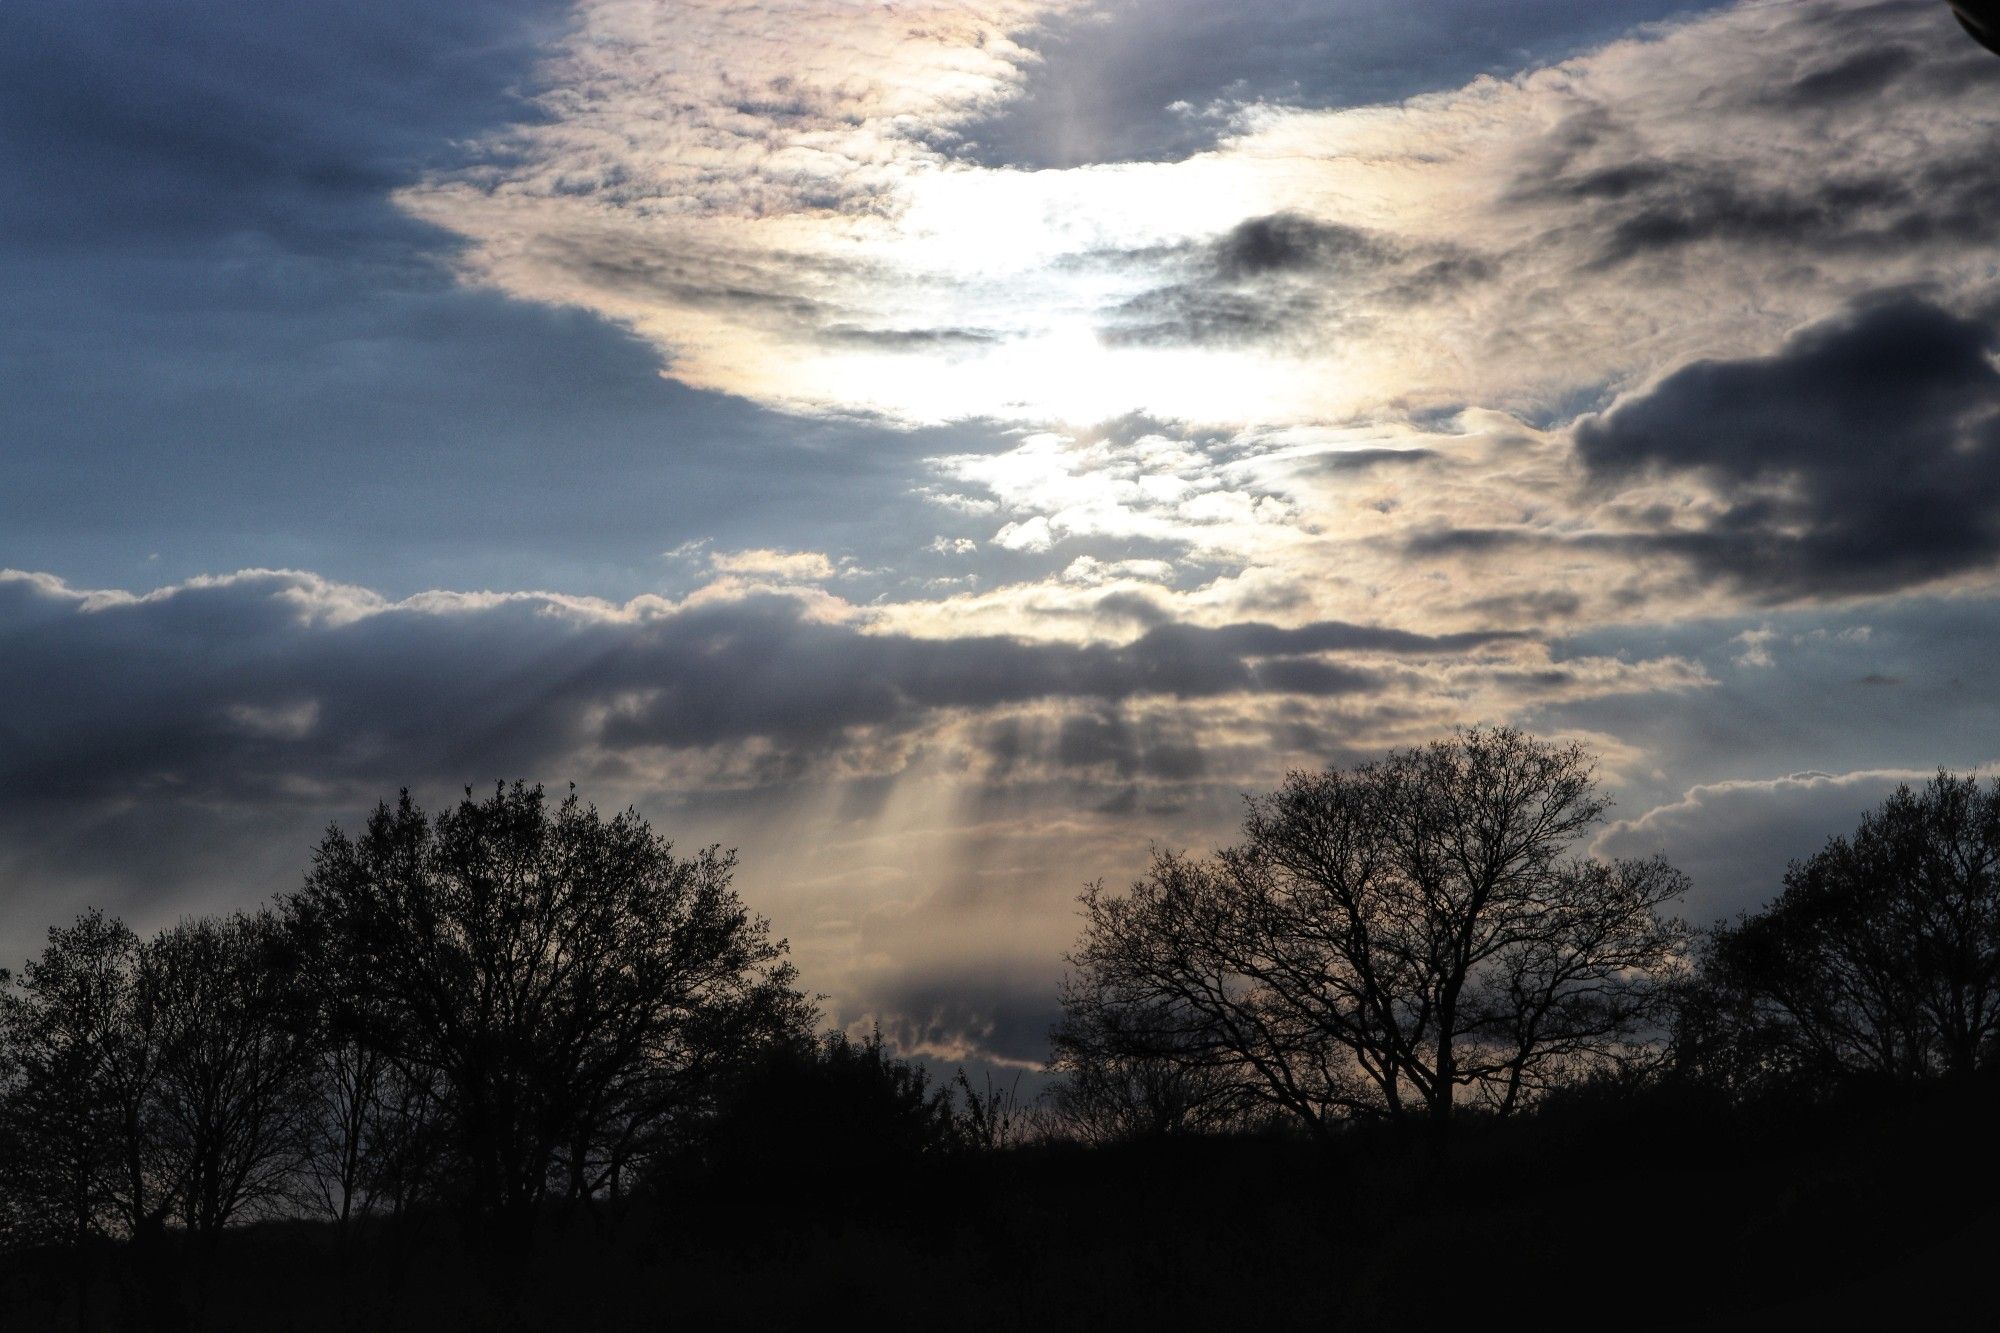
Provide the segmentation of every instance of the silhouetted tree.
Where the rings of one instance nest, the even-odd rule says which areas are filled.
[[[1503,1115],[1557,1082],[1608,1061],[1631,1056],[1664,1016],[1662,981],[1684,960],[1687,932],[1659,910],[1685,890],[1685,878],[1661,860],[1605,863],[1570,853],[1605,808],[1583,750],[1536,740],[1510,729],[1474,729],[1349,770],[1293,774],[1278,793],[1251,801],[1243,843],[1206,860],[1162,853],[1126,896],[1095,887],[1084,896],[1085,931],[1072,960],[1085,1021],[1129,1035],[1131,1053],[1174,1058],[1194,1068],[1234,1071],[1243,1087],[1285,1109],[1322,1135],[1337,1115],[1420,1112],[1441,1120],[1452,1114],[1462,1087]]]
[[[1783,891],[1771,905],[1713,933],[1697,1005],[1734,1018],[1728,1033],[1737,1059],[1753,1049],[1772,1070],[1801,1069],[1816,1077],[1862,1074],[1908,1079],[1935,1073],[1966,1073],[1978,1065],[2000,1031],[2000,781],[1981,788],[1975,779],[1942,772],[1919,792],[1903,786],[1863,819],[1851,838],[1833,837],[1822,850],[1788,868]]]
[[[396,1217],[437,1187],[440,1152],[437,1100],[432,1074],[399,1068],[371,1039],[373,1024],[358,1017],[367,1001],[345,982],[345,959],[300,927],[296,913],[282,928],[279,963],[294,988],[289,1020],[303,1034],[308,1053],[300,1167],[297,1194],[304,1208],[326,1215],[344,1235],[353,1220],[382,1211]]]
[[[1058,1131],[1066,1136],[1085,1143],[1109,1143],[1217,1131],[1237,1126],[1254,1098],[1245,1091],[1241,1069],[1217,1066],[1198,1057],[1199,1042],[1190,1036],[1187,1026],[1150,1011],[1104,1001],[1092,988],[1096,978],[1079,974],[1066,979],[1063,988],[1064,1018],[1051,1033],[1050,1071],[1062,1076],[1047,1090],[1046,1103]]]
[[[711,848],[682,859],[631,810],[606,821],[572,795],[551,810],[540,789],[516,784],[427,818],[408,796],[377,809],[359,839],[332,829],[319,847],[304,889],[287,904],[300,947],[326,949],[338,1017],[391,1063],[410,1087],[434,1090],[469,1204],[487,1243],[509,1249],[525,1245],[536,1203],[552,1194],[588,1192],[606,1185],[683,1104],[692,1075],[730,1051],[806,1028],[812,1007],[797,991],[784,947],[730,888],[734,859]]]
[[[68,1246],[74,1281],[77,1326],[90,1325],[91,1264],[88,1243],[93,1237],[125,1235],[149,1245],[175,1202],[170,1175],[161,1170],[155,1143],[153,1090],[158,1065],[153,1016],[138,983],[140,943],[125,925],[92,909],[68,927],[51,928],[43,953],[26,964],[17,988],[0,994],[0,1047],[6,1051],[4,1097],[0,1097],[0,1137],[7,1151],[0,1159],[0,1206],[14,1241]]]
[[[339,959],[318,940],[302,936],[295,920],[284,920],[278,935],[277,963],[293,985],[288,1021],[303,1035],[307,1049],[300,1143],[301,1158],[296,1193],[303,1208],[329,1217],[344,1236],[352,1220],[370,1214],[385,1191],[386,1143],[394,1136],[394,1072],[388,1058],[368,1040],[364,1025],[354,1022]]]
[[[302,1118],[301,1158],[307,1205],[331,1218],[343,1231],[355,1217],[368,1215],[374,1205],[376,1164],[372,1150],[389,1107],[384,1095],[389,1063],[381,1053],[357,1037],[322,1026],[315,1030],[305,1079],[309,1091]]]
[[[190,1232],[210,1242],[240,1213],[280,1199],[304,1157],[313,1033],[292,1020],[293,977],[280,969],[276,922],[268,913],[182,921],[144,944],[136,970],[139,1004],[152,1015],[157,1067],[152,1086],[154,1144],[178,1197],[180,1217]]]
[[[43,953],[26,964],[17,988],[0,996],[0,1040],[6,1047],[8,1068],[4,1115],[12,1147],[0,1172],[24,1237],[73,1244],[95,1235],[116,1234],[163,1213],[172,1201],[152,1189],[158,1175],[147,1151],[146,1121],[155,1059],[135,986],[140,941],[124,924],[93,909],[68,927],[51,928]]]
[[[23,1151],[20,1134],[13,1120],[13,1101],[20,1083],[19,1060],[14,1048],[14,1036],[5,1017],[6,1005],[11,996],[11,973],[0,967],[0,1255],[4,1255],[24,1240],[33,1223],[14,1187]]]
[[[743,1192],[748,1199],[766,1199],[772,1188],[818,1194],[901,1187],[901,1174],[915,1161],[947,1155],[960,1143],[949,1088],[932,1086],[923,1066],[892,1056],[878,1031],[858,1041],[841,1032],[771,1045],[755,1053],[721,1083],[714,1109],[690,1141],[695,1155],[726,1182],[758,1185]]]
[[[1715,930],[1697,936],[1694,967],[1674,984],[1666,1052],[1659,1072],[1678,1086],[1696,1088],[1730,1102],[1743,1102],[1774,1091],[1809,1089],[1821,1073],[1774,1006],[1761,1002],[1730,977],[1737,959],[1723,957],[1729,946]]]

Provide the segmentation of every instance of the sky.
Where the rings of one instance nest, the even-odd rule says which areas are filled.
[[[642,812],[682,847],[737,846],[742,895],[785,936],[832,1023],[879,1026],[907,1052],[1004,1068],[1039,1065],[1082,885],[1133,878],[1154,848],[1206,850],[1231,840],[1245,792],[1483,722],[1585,743],[1616,806],[1592,846],[1605,856],[1665,853],[1692,876],[1691,920],[1754,909],[1801,858],[1903,781],[2000,762],[2000,62],[1965,38],[1939,0],[1259,0],[579,0],[204,0],[10,0],[0,15],[0,891],[0,961],[91,904],[150,928],[294,889],[318,836],[406,786],[429,804],[512,777]]]

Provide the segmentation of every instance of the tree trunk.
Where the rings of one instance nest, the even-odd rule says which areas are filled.
[[[1436,1063],[1436,1075],[1429,1108],[1432,1120],[1439,1122],[1447,1122],[1453,1115],[1455,1099],[1455,1055],[1448,1040],[1442,1040],[1439,1045]]]
[[[1455,1101],[1456,1065],[1453,1036],[1455,1024],[1458,987],[1455,983],[1447,988],[1440,1001],[1438,1012],[1438,1036],[1429,1105],[1431,1120],[1440,1123],[1448,1121],[1452,1115]]]

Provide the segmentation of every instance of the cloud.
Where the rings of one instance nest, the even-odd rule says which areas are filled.
[[[1246,219],[1215,239],[1185,246],[1179,279],[1129,298],[1105,316],[1101,335],[1114,346],[1204,346],[1289,343],[1304,351],[1337,339],[1364,336],[1373,326],[1372,315],[1409,302],[1433,300],[1449,289],[1492,277],[1491,261],[1443,243],[1406,245],[1387,235],[1318,220],[1293,211]]]
[[[1026,67],[1020,95],[962,128],[957,152],[989,165],[1055,169],[1110,162],[1176,160],[1216,146],[1243,107],[1261,104],[1319,108],[1397,102],[1409,96],[1461,84],[1481,74],[1507,74],[1599,43],[1640,23],[1703,7],[1678,0],[1514,0],[1503,7],[1472,0],[1268,0],[1224,10],[1204,0],[1109,0],[1046,20],[1016,39],[1038,58]]]
[[[185,912],[237,907],[289,888],[318,832],[406,786],[430,803],[499,777],[571,781],[605,805],[636,800],[672,834],[743,841],[751,900],[805,926],[797,938],[816,985],[841,987],[842,1013],[878,1012],[899,971],[876,956],[933,958],[945,945],[974,961],[1001,935],[1053,959],[1067,924],[1020,924],[1082,875],[1125,872],[1161,820],[1190,837],[1231,819],[1237,792],[1273,782],[1282,770],[1436,732],[1466,704],[1503,711],[1536,699],[1697,688],[1702,678],[1678,660],[1552,659],[1545,647],[1509,632],[1439,635],[1354,623],[1188,625],[1148,618],[1119,640],[1077,642],[998,635],[922,636],[873,623],[868,612],[806,591],[615,602],[549,593],[424,593],[398,599],[297,571],[246,571],[138,592],[77,589],[48,574],[0,574],[0,689],[11,702],[0,723],[0,945],[23,951],[41,927],[92,901],[150,926]],[[1027,1050],[1001,1019],[961,1004],[910,1039],[941,1051],[961,1029],[1009,1060]],[[879,920],[866,940],[820,915],[883,913],[899,891],[918,904]]]
[[[891,981],[880,995],[878,1015],[885,1035],[901,1052],[949,1065],[982,1059],[1007,1069],[1038,1070],[1048,1057],[1048,1033],[1062,1015],[1057,996],[1058,972],[1045,960],[1023,961],[1023,966],[1005,971],[991,969],[939,972],[916,969]]]
[[[1777,633],[1765,626],[1746,630],[1737,635],[1735,641],[1743,645],[1743,651],[1735,660],[1738,665],[1757,668],[1770,668],[1776,663],[1771,650],[1772,643],[1779,637]]]
[[[526,302],[456,282],[451,269],[462,238],[412,217],[391,196],[433,172],[466,168],[484,136],[536,118],[537,66],[575,20],[570,0],[475,0],[418,9],[366,0],[338,7],[226,0],[164,11],[145,0],[20,1],[0,8],[0,305],[0,361],[10,368],[0,430],[8,444],[0,490],[0,564],[57,569],[86,584],[185,579],[211,569],[295,566],[402,595],[431,587],[577,587],[620,598],[659,587],[655,552],[695,537],[732,549],[803,544],[874,570],[901,553],[910,521],[934,524],[907,484],[924,454],[982,447],[980,426],[929,439],[859,421],[805,422],[662,378],[658,347],[587,311]]]
[[[2000,319],[1963,316],[1919,297],[1891,295],[1800,331],[1771,356],[1690,364],[1576,426],[1575,441],[1584,466],[1604,485],[1660,474],[1696,477],[1717,496],[1716,508],[1698,523],[1648,537],[1645,544],[1689,558],[1705,575],[1774,599],[1895,589],[1990,565],[2000,553],[2000,373],[1991,356],[2000,346]]]
[[[987,0],[874,7],[787,0],[747,6],[706,0],[666,7],[639,0],[583,0],[571,32],[539,69],[541,115],[489,140],[490,160],[445,174],[399,196],[415,215],[485,239],[466,254],[467,274],[530,297],[593,308],[660,340],[686,382],[741,391],[727,363],[769,387],[766,401],[802,402],[810,390],[779,391],[774,357],[806,380],[853,381],[856,368],[894,376],[914,357],[973,359],[1006,337],[1007,327],[952,317],[950,308],[980,309],[959,299],[951,269],[929,262],[938,245],[893,244],[908,180],[935,172],[954,126],[1011,96],[1027,56],[1010,35],[1073,0]],[[867,295],[914,262],[926,299],[884,303]]]
[[[1861,815],[1902,784],[1919,785],[1933,774],[1919,770],[1881,769],[1841,773],[1807,772],[1766,779],[1744,779],[1698,785],[1687,790],[1677,801],[1660,805],[1635,818],[1610,824],[1594,841],[1593,851],[1605,856],[1642,857],[1663,852],[1692,879],[1693,889],[1680,911],[1699,925],[1756,909],[1780,891],[1786,866],[1819,850],[1830,837],[1851,832]]]
[[[819,552],[783,551],[765,548],[730,552],[714,552],[709,557],[710,568],[719,574],[766,578],[782,582],[815,582],[834,578],[836,571],[833,562]]]
[[[1230,755],[1224,776],[1256,758],[1274,708],[1330,708],[1322,724],[1365,731],[1370,717],[1408,717],[1417,695],[1435,695],[1429,718],[1474,691],[1499,699],[1688,687],[1701,679],[1676,662],[1552,661],[1540,646],[1503,632],[1438,636],[1352,623],[1195,625],[1155,623],[1125,641],[1078,643],[989,635],[929,638],[871,626],[860,612],[796,594],[617,603],[548,594],[428,593],[398,601],[298,572],[252,571],[139,593],[78,591],[49,576],[0,576],[0,688],[11,701],[0,735],[0,786],[15,834],[34,829],[32,810],[351,801],[409,784],[437,787],[508,776],[571,777],[678,791],[838,781],[905,770],[925,745],[957,751],[964,779],[1103,767],[1110,776],[1184,781],[1212,771],[1202,752]],[[1015,730],[1003,744],[995,719]]]
[[[1040,514],[1024,521],[1009,522],[996,532],[991,539],[994,545],[1016,551],[1047,551],[1054,543],[1055,539],[1049,518]]]
[[[952,160],[954,137],[1020,101],[1037,76],[1035,34],[1199,29],[1210,22],[1177,2],[1154,14],[1075,7],[986,1],[929,24],[800,3],[778,10],[697,5],[668,25],[621,0],[601,0],[542,71],[546,120],[492,140],[490,164],[434,176],[398,197],[415,214],[467,238],[464,275],[522,297],[597,310],[657,343],[677,378],[805,412],[872,412],[906,423],[988,417],[1087,423],[1137,409],[1210,424],[1333,422],[1474,404],[1546,418],[1700,356],[1747,356],[1870,289],[1911,282],[1990,291],[2000,74],[1932,0],[1848,0],[1714,9],[1547,66],[1375,106],[1245,84],[1208,150],[1165,160],[1028,172]],[[864,56],[870,74],[837,84],[784,84],[784,70],[821,68],[826,44]],[[1287,3],[1284,18],[1230,19],[1244,33],[1278,33],[1312,7]],[[1379,22],[1477,24],[1458,6]],[[1527,18],[1576,23],[1579,6],[1547,4]],[[1227,56],[1195,45],[1179,71]],[[1353,16],[1312,10],[1323,29]]]
[[[884,738],[921,732],[937,715],[1053,702],[1076,704],[1101,722],[1103,708],[1150,699],[1193,701],[1274,694],[1323,699],[1372,695],[1389,687],[1392,660],[1456,662],[1519,637],[1497,633],[1432,636],[1362,624],[1155,626],[1124,642],[1079,644],[993,636],[928,638],[871,629],[852,608],[767,592],[675,604],[651,597],[620,604],[548,594],[426,594],[398,601],[298,572],[253,571],[138,594],[77,591],[48,576],[0,576],[0,634],[16,646],[0,669],[10,707],[0,765],[0,790],[15,801],[220,798],[295,779],[358,789],[574,768],[644,749],[698,750],[760,742],[769,747],[768,781],[803,776],[802,766],[867,732]],[[1088,749],[1091,721],[1062,744]]]

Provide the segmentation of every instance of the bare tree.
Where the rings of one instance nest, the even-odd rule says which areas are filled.
[[[11,1146],[0,1185],[9,1196],[25,1238],[73,1244],[93,1235],[118,1233],[128,1219],[120,1205],[121,1176],[134,1158],[126,1150],[117,1066],[129,1053],[133,971],[139,941],[123,924],[93,909],[68,927],[51,928],[44,952],[25,966],[18,988],[0,994],[0,1038],[7,1052],[8,1073],[4,1113]]]
[[[137,984],[140,941],[122,922],[91,909],[69,927],[51,928],[43,953],[27,963],[17,986],[0,994],[0,1212],[13,1241],[66,1245],[72,1262],[78,1327],[90,1326],[91,1251],[84,1243],[94,1236],[127,1236],[149,1247],[175,1200],[155,1149],[153,1091],[158,1065],[153,1019]]]
[[[386,1110],[384,1093],[388,1068],[386,1059],[366,1042],[323,1026],[317,1029],[306,1079],[310,1090],[302,1118],[301,1162],[306,1206],[325,1214],[344,1232],[355,1217],[368,1215],[374,1203],[372,1145]]]
[[[1245,1087],[1323,1134],[1338,1117],[1359,1114],[1451,1116],[1464,1089],[1503,1115],[1573,1074],[1635,1053],[1663,1016],[1663,979],[1685,963],[1687,931],[1659,910],[1685,890],[1684,877],[1660,860],[1608,863],[1574,856],[1573,848],[1604,811],[1586,753],[1503,729],[1474,729],[1352,769],[1293,774],[1277,793],[1251,801],[1243,843],[1205,860],[1163,853],[1129,894],[1086,893],[1084,936],[1071,961],[1093,1008],[1134,1054],[1169,1055],[1190,1069],[1233,1071]]]
[[[607,820],[572,796],[550,810],[540,789],[516,784],[428,818],[405,794],[396,806],[380,806],[359,839],[331,830],[319,848],[305,888],[288,905],[298,937],[334,960],[340,982],[332,996],[343,1016],[414,1087],[436,1090],[474,1216],[490,1246],[515,1250],[526,1243],[537,1203],[551,1195],[596,1190],[676,1106],[690,1072],[712,1057],[715,1045],[805,1029],[812,1014],[764,920],[749,914],[730,887],[734,859],[711,848],[682,859],[632,810]]]
[[[186,920],[148,941],[141,952],[137,980],[142,1002],[157,1021],[158,1072],[153,1087],[157,1140],[174,1181],[183,1222],[193,1234],[211,1241],[243,1211],[279,1199],[302,1158],[311,1034],[290,1020],[291,979],[277,968],[277,923],[267,914]]]
[[[1063,986],[1064,1018],[1051,1033],[1050,1071],[1061,1075],[1044,1096],[1058,1133],[1081,1142],[1100,1143],[1153,1139],[1225,1129],[1241,1124],[1245,1110],[1255,1100],[1244,1087],[1239,1068],[1200,1059],[1181,1026],[1150,1010],[1133,1011],[1107,998],[1091,977],[1073,975]]]
[[[1886,930],[1908,952],[1916,1004],[1934,1043],[1934,1058],[1946,1074],[1970,1074],[2000,1031],[2000,779],[1982,789],[1975,778],[1941,772],[1919,792],[1902,786],[1875,811],[1864,817],[1850,846],[1853,857],[1834,872],[1874,886],[1890,886]]]
[[[2000,1032],[2000,781],[1981,788],[1975,779],[1942,772],[1919,792],[1903,786],[1861,821],[1852,838],[1833,837],[1821,851],[1787,869],[1784,891],[1768,908],[1715,931],[1704,972],[1704,1011],[1730,1012],[1739,1050],[1754,1042],[1769,1065],[1819,1076],[1860,1073],[1899,1078],[1968,1073],[1980,1064]]]

